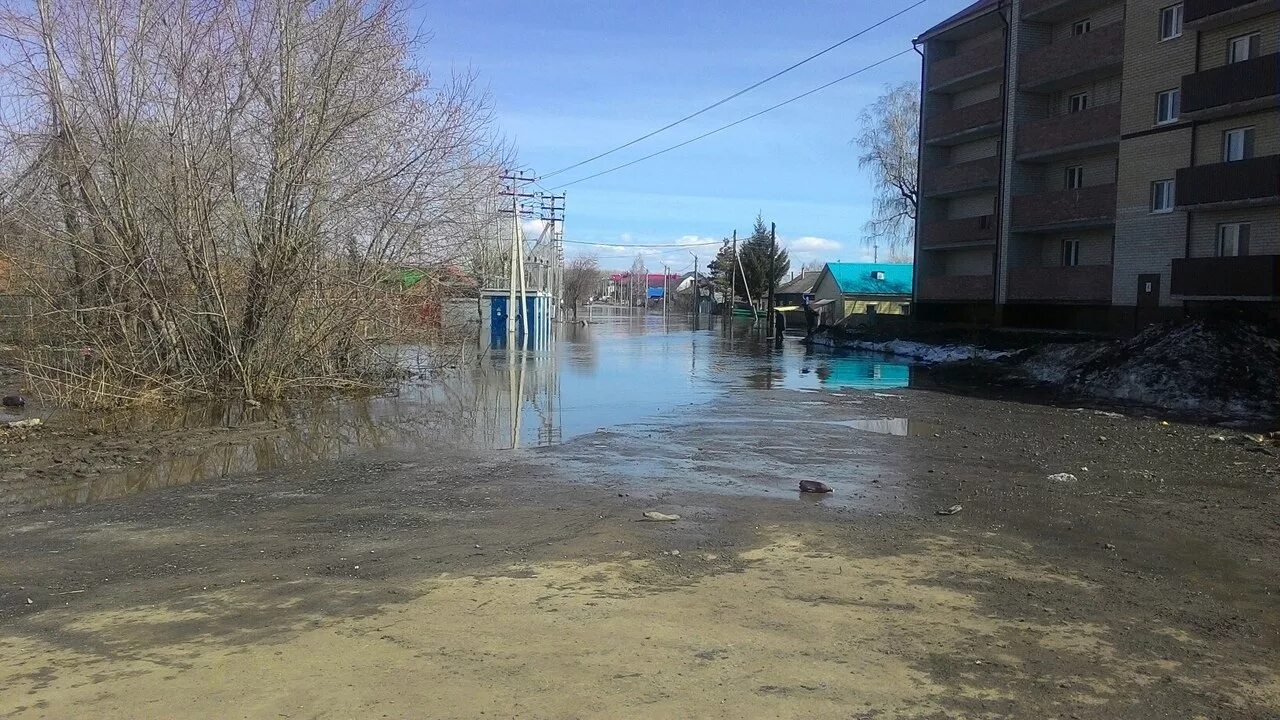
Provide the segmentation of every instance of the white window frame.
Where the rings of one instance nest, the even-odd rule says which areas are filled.
[[[1083,188],[1084,168],[1081,164],[1076,166],[1069,166],[1065,168],[1064,175],[1064,189],[1071,190]],[[1073,185],[1073,178],[1075,182]]]
[[[1260,44],[1261,33],[1257,31],[1233,37],[1228,40],[1227,51],[1227,63],[1232,64],[1249,60],[1255,57],[1252,52],[1255,37],[1259,38],[1258,43]],[[1236,51],[1241,41],[1243,41],[1244,57],[1236,57]]]
[[[1084,18],[1073,23],[1071,28],[1072,36],[1080,36],[1091,32],[1091,18]]]
[[[1251,143],[1247,140],[1254,132],[1254,126],[1235,128],[1224,131],[1222,151],[1223,162],[1234,162],[1251,159],[1253,155],[1249,152]],[[1239,157],[1234,157],[1232,140],[1235,136],[1241,138],[1238,144],[1239,152]]]
[[[1178,121],[1180,114],[1180,88],[1174,88],[1163,91],[1157,93],[1156,112],[1155,125],[1161,125],[1170,124]],[[1167,109],[1169,114],[1167,117],[1162,117],[1162,113]]]
[[[1080,239],[1063,239],[1061,247],[1061,262],[1063,267],[1078,267],[1080,256]]]
[[[1250,234],[1251,223],[1245,222],[1235,222],[1231,223],[1222,223],[1217,226],[1217,235],[1215,245],[1215,256],[1220,257],[1238,257],[1244,255],[1247,248],[1242,248],[1242,240],[1247,244]]]
[[[1160,42],[1175,39],[1181,37],[1183,33],[1183,3],[1178,3],[1160,9],[1158,15],[1158,36]],[[1169,34],[1166,34],[1166,17],[1169,17]]]
[[[1151,206],[1150,213],[1155,214],[1164,214],[1173,212],[1175,208],[1175,181],[1171,179],[1163,179],[1151,182]]]
[[[1082,112],[1088,109],[1089,105],[1089,93],[1087,92],[1074,93],[1069,96],[1067,105],[1068,113]],[[1079,107],[1076,106],[1078,100]]]

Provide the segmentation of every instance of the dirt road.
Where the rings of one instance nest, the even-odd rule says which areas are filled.
[[[124,717],[735,718],[1280,718],[1280,459],[1230,430],[919,391],[819,393],[767,390],[688,409],[666,421],[602,430],[544,450],[497,454],[426,448],[418,453],[359,457],[171,488],[88,506],[19,514],[0,520],[0,716],[17,718]],[[800,496],[791,489],[804,477],[834,485],[831,497]],[[675,523],[636,522],[650,509],[682,515]]]

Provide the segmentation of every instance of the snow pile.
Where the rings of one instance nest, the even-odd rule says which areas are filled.
[[[1202,320],[1154,325],[1129,340],[1103,344],[1089,343],[1071,349],[1048,345],[1023,361],[1022,369],[1036,379],[1061,385],[1069,393],[1175,410],[1237,416],[1275,417],[1280,398],[1280,337],[1261,325],[1240,321]]]
[[[1012,356],[1012,352],[987,349],[967,344],[957,344],[937,345],[907,340],[870,341],[866,340],[847,340],[837,345],[842,348],[882,353],[911,359],[922,364],[932,364],[979,360],[997,360]]]

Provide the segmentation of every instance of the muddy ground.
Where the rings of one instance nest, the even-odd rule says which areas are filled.
[[[543,450],[501,453],[424,447],[419,452],[358,456],[152,491],[105,502],[0,517],[0,717],[479,718],[1280,718],[1280,452],[1220,428],[919,390],[884,393],[767,390],[682,409],[668,420],[607,429]],[[831,496],[802,496],[791,490],[801,478],[821,479],[836,487]],[[637,522],[646,509],[680,514],[675,523]]]

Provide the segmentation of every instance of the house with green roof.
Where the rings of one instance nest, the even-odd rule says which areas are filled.
[[[828,263],[823,268],[814,286],[813,294],[816,302],[828,301],[820,307],[823,324],[834,324],[852,315],[908,314],[911,302],[913,283],[913,265],[908,263]]]

